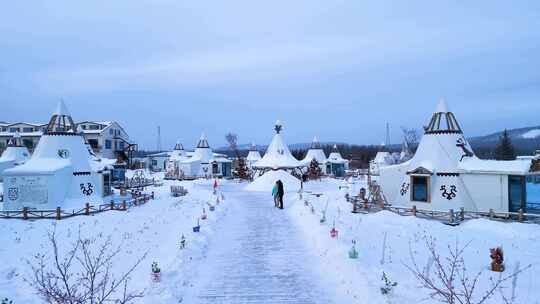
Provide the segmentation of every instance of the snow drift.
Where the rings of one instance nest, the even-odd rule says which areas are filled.
[[[277,180],[281,180],[283,183],[285,192],[294,192],[299,190],[301,184],[300,180],[296,178],[289,173],[283,170],[273,170],[267,172],[261,176],[257,178],[244,189],[247,191],[268,191],[270,194],[274,185]]]

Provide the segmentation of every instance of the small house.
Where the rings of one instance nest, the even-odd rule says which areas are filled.
[[[451,209],[456,211],[462,208],[467,211],[487,212],[491,210],[495,212],[516,212],[520,210],[527,212],[534,212],[533,203],[537,202],[540,207],[540,185],[529,182],[540,173],[539,160],[521,160],[507,161],[485,160],[477,158],[466,138],[453,112],[449,110],[445,102],[441,100],[432,116],[425,130],[417,150],[412,159],[399,165],[388,166],[380,168],[380,176],[378,181],[389,203],[397,205],[410,207],[414,205],[419,209],[438,210],[447,211]]]
[[[52,116],[31,158],[23,164],[4,171],[4,210],[16,210],[25,207],[32,209],[50,210],[58,207],[75,206],[79,207],[88,202],[92,203],[101,202],[102,185],[98,173],[92,170],[90,162],[90,154],[86,147],[82,134],[78,132],[71,116],[65,104],[61,101]]]

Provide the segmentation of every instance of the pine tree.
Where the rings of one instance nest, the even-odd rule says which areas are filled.
[[[317,160],[316,159],[312,159],[309,166],[308,173],[310,179],[319,179],[321,175],[321,169]]]
[[[495,159],[498,160],[515,160],[516,156],[515,151],[510,138],[506,129],[505,129],[495,149]]]
[[[251,174],[250,173],[246,163],[245,158],[241,157],[238,159],[236,170],[236,177],[240,178],[241,179],[246,180],[250,179]]]

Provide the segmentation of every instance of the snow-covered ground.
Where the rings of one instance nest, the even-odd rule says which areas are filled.
[[[489,249],[501,245],[505,253],[505,263],[509,273],[519,264],[521,268],[532,263],[531,268],[519,275],[517,279],[515,293],[517,297],[515,303],[540,303],[540,280],[537,275],[540,264],[540,226],[534,224],[504,223],[481,219],[468,221],[456,227],[448,226],[436,221],[402,216],[386,211],[369,214],[351,214],[351,205],[344,200],[344,191],[337,188],[341,185],[328,180],[324,182],[312,182],[305,184],[305,192],[324,193],[320,198],[306,193],[303,197],[309,201],[309,207],[297,198],[292,197],[288,200],[293,206],[287,211],[304,235],[303,239],[322,261],[318,265],[321,273],[332,279],[334,287],[351,297],[349,303],[387,303],[387,299],[380,292],[382,272],[385,272],[391,281],[398,282],[391,298],[391,303],[417,303],[428,297],[428,292],[421,289],[405,265],[411,265],[410,247],[420,267],[424,267],[428,259],[425,237],[435,237],[440,254],[448,256],[448,246],[454,246],[457,242],[462,246],[471,241],[464,255],[465,261],[471,276],[482,269],[483,273],[478,291],[484,290],[490,286],[489,276],[496,278],[496,274],[489,270],[490,261]],[[357,260],[348,259],[348,252],[351,248],[354,239],[359,255]],[[330,231],[334,223],[339,235],[337,239],[330,238]],[[326,222],[321,225],[320,221],[322,212],[326,207]],[[496,296],[490,303],[502,303],[500,298]],[[422,303],[438,303],[432,299]],[[511,281],[506,292],[511,293]]]
[[[42,220],[36,221],[0,220],[0,298],[8,296],[16,303],[42,303],[23,280],[30,275],[26,260],[31,260],[34,253],[48,253],[47,234],[55,226],[63,251],[76,239],[79,228],[84,236],[105,237],[111,234],[114,244],[122,244],[122,252],[114,266],[114,272],[122,272],[147,250],[149,254],[132,276],[131,287],[145,290],[145,297],[139,303],[389,303],[380,292],[382,271],[386,272],[390,280],[398,282],[392,293],[391,303],[416,303],[428,296],[427,291],[420,289],[405,265],[410,264],[409,244],[419,264],[425,266],[427,258],[423,237],[434,236],[442,254],[446,254],[446,245],[472,241],[465,254],[466,263],[471,272],[484,271],[480,285],[481,290],[489,284],[488,277],[494,275],[489,269],[489,248],[503,245],[507,268],[512,270],[518,261],[522,267],[530,264],[534,265],[518,277],[515,292],[517,296],[515,303],[540,303],[540,281],[535,275],[540,263],[540,225],[495,222],[487,220],[472,220],[453,228],[435,221],[399,216],[389,212],[366,214],[352,214],[350,204],[344,200],[343,182],[331,178],[306,184],[304,197],[311,204],[307,207],[295,192],[288,192],[285,197],[285,210],[276,209],[272,203],[271,188],[262,192],[246,192],[246,184],[233,181],[220,182],[219,192],[225,197],[214,212],[207,211],[208,219],[201,222],[201,233],[193,233],[192,229],[207,203],[216,201],[212,192],[212,181],[168,182],[155,189],[156,199],[126,212],[107,212],[88,217],[83,216],[57,221]],[[174,198],[169,195],[170,184],[184,185],[190,192],[185,198]],[[157,260],[162,270],[161,283],[152,283],[150,276],[150,264]],[[355,260],[347,258],[353,239],[360,256]],[[340,234],[337,239],[331,238],[329,232],[334,222]],[[187,249],[178,249],[182,233],[187,238]],[[326,223],[320,224],[321,213],[326,207]],[[360,181],[353,185],[355,193],[364,183]],[[501,303],[495,299],[489,303]],[[437,303],[429,299],[426,303]]]

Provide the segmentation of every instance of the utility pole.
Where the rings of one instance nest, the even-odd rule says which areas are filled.
[[[161,140],[161,135],[160,126],[158,126],[157,129],[157,152],[161,152],[162,151]]]
[[[387,121],[386,126],[386,131],[385,146],[388,148],[390,144],[390,133],[389,124]]]

